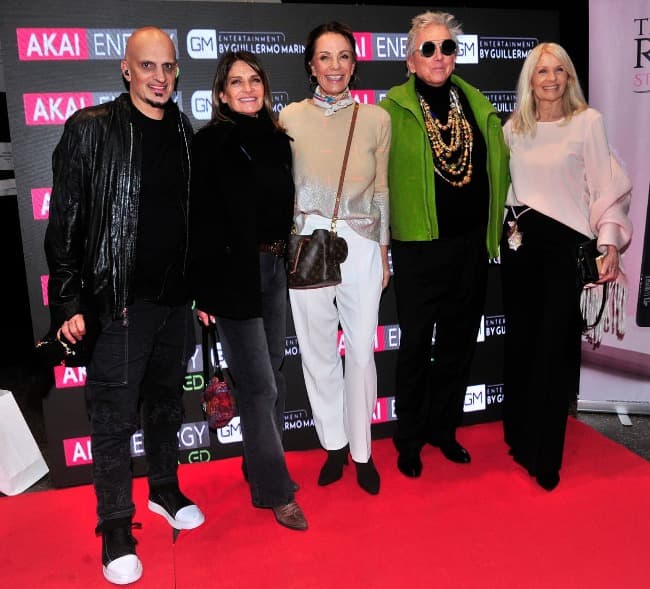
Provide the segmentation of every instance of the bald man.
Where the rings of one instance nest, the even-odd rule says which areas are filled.
[[[142,574],[142,563],[136,555],[131,521],[135,510],[132,494],[131,436],[142,426],[148,469],[149,509],[163,517],[175,529],[191,529],[201,525],[205,517],[199,508],[180,491],[177,470],[179,457],[177,434],[183,419],[182,389],[187,363],[195,348],[193,322],[185,276],[188,235],[187,225],[190,145],[192,134],[190,123],[171,99],[179,71],[173,42],[165,32],[152,26],[136,30],[129,38],[120,69],[129,91],[111,102],[80,110],[70,117],[53,155],[53,185],[45,246],[50,275],[48,289],[52,328],[71,342],[91,337],[90,325],[97,325],[93,351],[87,370],[86,398],[90,422],[93,459],[93,482],[97,498],[97,535],[101,534],[103,575],[114,584],[134,583]]]

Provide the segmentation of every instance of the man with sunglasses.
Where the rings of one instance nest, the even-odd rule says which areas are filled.
[[[392,129],[389,168],[390,208],[394,281],[401,338],[397,364],[396,400],[397,426],[394,436],[399,470],[408,477],[419,477],[422,471],[421,448],[427,443],[439,448],[447,459],[459,463],[470,463],[470,453],[456,440],[456,429],[462,419],[464,400],[485,298],[489,259],[497,257],[505,199],[508,186],[508,155],[498,114],[492,104],[475,88],[454,74],[458,35],[462,33],[459,22],[449,13],[427,11],[413,18],[407,41],[408,81],[391,89],[381,104],[391,115]]]

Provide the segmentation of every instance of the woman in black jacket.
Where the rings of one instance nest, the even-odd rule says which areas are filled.
[[[243,436],[244,463],[254,506],[272,508],[278,522],[292,529],[304,530],[308,527],[304,515],[294,499],[295,486],[287,470],[282,442],[283,413],[286,388],[281,372],[284,355],[287,303],[287,291],[284,252],[290,231],[294,198],[289,138],[277,124],[271,108],[271,95],[267,76],[255,55],[245,51],[223,53],[218,63],[212,91],[213,110],[210,123],[198,132],[193,143],[190,214],[191,230],[190,248],[192,287],[200,321],[205,325],[216,322],[227,362],[235,383]]]

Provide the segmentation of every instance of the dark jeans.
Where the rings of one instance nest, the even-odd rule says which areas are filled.
[[[515,251],[508,248],[505,232],[501,245],[501,268],[506,329],[504,344],[504,389],[503,422],[505,439],[518,461],[532,472],[544,474],[558,472],[561,468],[567,418],[570,401],[576,397],[579,384],[581,345],[581,316],[579,308],[580,291],[577,285],[576,272],[577,245],[587,237],[532,209],[520,216],[517,222],[523,236],[523,244]],[[514,218],[509,210],[505,225]]]
[[[394,440],[397,451],[421,448],[426,442],[441,443],[454,439],[456,429],[462,418],[465,394],[486,294],[488,258],[485,242],[485,231],[481,230],[462,236],[425,242],[393,241],[391,250],[394,268],[394,285],[401,336],[396,368],[396,411],[398,419]],[[435,341],[432,354],[432,339],[435,324]]]
[[[227,364],[233,377],[243,436],[243,445],[253,505],[260,507],[272,507],[286,504],[294,500],[293,485],[287,469],[282,442],[284,405],[286,397],[286,384],[280,370],[284,359],[287,304],[287,287],[284,260],[269,253],[260,253],[260,262],[263,316],[243,320],[217,317],[217,324]]]
[[[182,386],[188,360],[195,349],[195,336],[190,305],[170,307],[146,302],[136,302],[128,307],[128,321],[105,319],[87,372],[86,400],[91,424],[91,438],[93,458],[93,481],[98,502],[97,509],[100,524],[107,520],[132,516],[134,509],[132,498],[132,469],[130,447],[130,437],[142,425],[150,486],[177,482],[177,469],[179,456],[177,434],[183,419]]]

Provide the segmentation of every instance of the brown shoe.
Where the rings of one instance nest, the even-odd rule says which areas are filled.
[[[272,507],[273,512],[278,523],[288,528],[302,531],[307,529],[308,525],[305,517],[299,505],[294,501],[293,501],[285,505]]]

